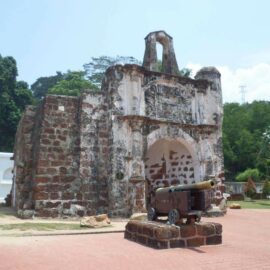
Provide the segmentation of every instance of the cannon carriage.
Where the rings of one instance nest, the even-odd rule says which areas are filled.
[[[181,219],[186,218],[188,224],[200,221],[202,213],[211,207],[211,203],[212,193],[211,189],[214,187],[215,183],[213,180],[187,185],[180,185],[167,187],[163,188],[159,188],[155,191],[154,195],[151,199],[150,207],[148,209],[148,220],[152,221],[156,220],[160,216],[168,216],[168,220],[170,224],[174,224],[178,223]]]

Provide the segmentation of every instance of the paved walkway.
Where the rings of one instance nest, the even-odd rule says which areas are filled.
[[[235,269],[270,270],[270,210],[229,210],[228,214],[224,217],[210,219],[211,221],[219,222],[223,224],[223,244],[219,246],[204,246],[199,248],[160,250],[156,250],[125,240],[122,233],[82,235],[25,237],[0,237],[0,270],[40,269],[57,270],[61,269],[70,270],[90,270],[94,269],[101,270],[123,270],[136,270],[140,269],[145,270],[154,270],[201,269],[205,270],[218,269],[218,270],[227,269],[233,270]]]

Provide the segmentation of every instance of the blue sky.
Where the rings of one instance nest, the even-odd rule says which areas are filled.
[[[270,1],[259,0],[255,1],[229,0],[225,1],[217,0],[193,0],[189,1],[175,0],[164,1],[154,0],[142,0],[132,1],[116,0],[112,1],[72,0],[0,0],[0,25],[1,29],[0,54],[3,56],[12,55],[17,61],[19,72],[19,79],[25,80],[31,85],[38,77],[52,75],[57,71],[75,70],[82,69],[83,64],[89,62],[91,58],[103,55],[116,56],[116,55],[133,56],[142,61],[144,50],[144,38],[149,32],[157,30],[164,30],[174,38],[174,46],[179,66],[183,67],[190,66],[194,71],[202,66],[216,66],[221,70],[223,81],[223,95],[225,101],[239,101],[239,84],[245,84],[247,88],[246,100],[251,101],[255,99],[270,99],[270,36],[269,32],[270,20]]]

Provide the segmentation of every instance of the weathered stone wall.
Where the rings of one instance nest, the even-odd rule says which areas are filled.
[[[28,106],[21,119],[18,126],[16,135],[15,144],[16,145],[14,153],[14,178],[12,190],[13,198],[13,205],[18,209],[32,209],[32,196],[33,192],[32,185],[33,161],[33,155],[34,141],[36,140],[38,132],[33,132],[35,125],[37,121],[37,109],[33,106]]]
[[[108,141],[109,137],[107,115],[107,106],[103,95],[95,93],[86,93],[88,92],[82,94],[81,98],[80,125],[80,165],[79,169],[81,184],[82,200],[88,204],[86,204],[87,214],[96,214],[103,213],[108,211],[108,185],[107,187],[109,150]]]
[[[94,214],[107,211],[108,205],[107,174],[108,139],[107,120],[105,113],[106,109],[102,103],[102,96],[93,94],[83,94],[80,98],[61,96],[47,96],[38,108],[29,107],[25,113],[18,128],[15,156],[15,162],[16,174],[14,183],[16,192],[15,197],[16,201],[15,205],[18,209],[27,210],[34,210],[35,216],[52,217],[75,215]]]
[[[78,98],[59,96],[47,96],[42,103],[43,111],[42,118],[40,122],[40,137],[39,146],[35,153],[35,170],[33,176],[33,191],[34,207],[38,216],[58,217],[60,213],[66,214],[71,205],[71,200],[75,203],[81,200],[80,186],[80,179],[78,174],[79,162],[79,138],[78,105],[79,101]]]
[[[145,109],[145,102],[144,93],[141,87],[143,74],[137,72],[138,66],[133,66],[127,65],[125,69],[121,66],[114,67],[108,70],[103,86],[103,90],[108,99],[108,112],[110,136],[110,151],[111,171],[108,175],[109,201],[109,210],[111,215],[121,215],[128,216],[133,212],[141,211],[145,210],[145,189],[144,166],[145,135],[143,134]],[[140,116],[143,116],[141,120],[140,122]]]

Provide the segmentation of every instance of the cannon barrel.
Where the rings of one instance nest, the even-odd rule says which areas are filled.
[[[162,188],[158,188],[156,191],[156,193],[170,192],[174,192],[188,190],[203,190],[210,189],[214,187],[215,183],[213,180],[207,180],[209,181],[204,181],[192,184],[184,185],[179,185]]]

